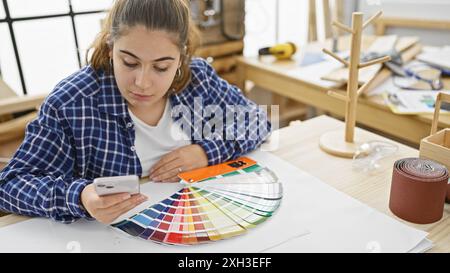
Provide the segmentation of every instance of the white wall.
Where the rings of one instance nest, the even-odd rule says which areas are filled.
[[[382,9],[384,16],[394,17],[411,18],[423,19],[442,20],[450,21],[450,0],[367,0],[361,0],[357,2],[358,9],[369,16]],[[450,45],[450,30],[445,31],[441,30],[427,30],[399,28],[388,28],[386,33],[394,33],[400,35],[418,35],[421,39],[423,44],[440,46],[445,45]]]
[[[246,0],[246,18],[245,22],[246,26],[245,46],[244,55],[249,56],[253,56],[257,55],[258,49],[266,46],[270,46],[276,43],[293,42],[300,46],[306,43],[307,39],[308,21],[308,0]],[[277,1],[279,5],[278,16],[277,15]]]

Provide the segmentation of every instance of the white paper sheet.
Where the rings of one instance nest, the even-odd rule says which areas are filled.
[[[428,233],[410,227],[373,209],[342,193],[290,164],[271,154],[258,151],[248,155],[273,170],[282,181],[285,194],[281,205],[277,212],[271,219],[245,234],[230,239],[203,245],[189,247],[165,246],[130,237],[109,227],[95,222],[81,221],[68,225],[56,223],[46,219],[33,219],[0,229],[0,252],[120,252],[319,252],[400,252],[408,252],[420,244]],[[147,184],[142,186],[142,191],[150,196],[150,202],[155,202],[176,191],[182,185],[174,184]]]
[[[285,189],[287,193],[296,193],[297,199],[287,199],[285,205],[294,210],[293,216],[297,217],[296,221],[304,223],[312,233],[290,241],[268,250],[266,252],[407,252],[415,247],[426,238],[427,233],[410,227],[392,218],[369,207],[355,199],[335,189],[316,178],[311,176],[304,172],[300,171],[294,166],[270,154],[262,154],[257,159],[261,161],[270,161],[271,167],[276,170],[282,169],[284,173],[278,174],[282,180],[296,179],[296,183],[286,183]]]
[[[450,46],[446,46],[434,51],[430,51],[422,53],[417,56],[417,59],[422,61],[436,66],[441,67],[447,70],[450,70]]]
[[[409,115],[424,114],[433,114],[435,110],[435,104],[437,96],[440,92],[450,94],[450,90],[442,90],[438,91],[430,90],[423,91],[411,90],[399,90],[392,92],[383,94],[383,97],[386,103],[394,113],[399,114]],[[450,112],[446,110],[441,109],[441,113],[446,115],[450,114]]]
[[[421,253],[425,252],[429,250],[433,247],[433,243],[429,240],[428,239],[424,239],[414,248],[407,252],[410,253]]]

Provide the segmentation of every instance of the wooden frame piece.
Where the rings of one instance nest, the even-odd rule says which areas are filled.
[[[391,17],[384,17],[376,20],[374,24],[375,30],[375,35],[385,35],[386,28],[391,27],[413,28],[424,29],[448,30],[450,30],[450,21],[438,20],[416,19],[405,18]]]
[[[390,60],[389,56],[384,57],[364,63],[360,63],[361,46],[363,29],[383,14],[381,10],[364,23],[362,12],[354,12],[352,16],[352,27],[350,28],[338,22],[334,22],[333,25],[343,30],[351,33],[351,40],[350,61],[348,62],[342,59],[328,50],[322,50],[327,54],[349,67],[349,79],[347,87],[347,92],[346,96],[329,90],[328,94],[345,102],[346,106],[345,117],[345,131],[335,131],[326,133],[321,137],[319,145],[326,152],[336,156],[352,158],[360,144],[367,141],[365,135],[359,135],[355,141],[356,112],[358,96],[369,86],[373,79],[359,89],[359,69],[376,64],[385,62]]]

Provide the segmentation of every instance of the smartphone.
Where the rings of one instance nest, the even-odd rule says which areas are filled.
[[[129,193],[132,195],[140,193],[140,188],[139,179],[137,175],[128,175],[130,176],[125,176],[103,177],[94,179],[93,183],[96,191],[99,196],[103,196],[108,195],[122,193]]]

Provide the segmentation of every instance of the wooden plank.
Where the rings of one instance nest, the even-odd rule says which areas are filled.
[[[345,18],[344,17],[344,0],[335,0],[335,11],[336,15],[335,17],[336,21],[341,22],[343,22]]]
[[[280,110],[280,122],[288,122],[299,119],[305,119],[305,118],[308,113],[308,109],[302,104],[298,105],[300,106],[289,105],[289,103],[283,111]]]
[[[236,72],[233,72],[229,73],[224,73],[219,76],[229,83],[233,85],[237,85],[238,83],[238,77]]]
[[[325,34],[325,38],[327,39],[332,37],[332,25],[331,27],[332,19],[332,15],[330,3],[330,0],[322,0],[323,2],[323,8],[324,20]]]
[[[229,40],[222,33],[220,24],[216,25],[205,28],[199,28],[200,34],[200,45],[203,46],[207,46],[219,44],[227,42]]]
[[[3,227],[17,223],[30,219],[30,218],[25,216],[11,215],[7,215],[0,218],[0,228]]]
[[[12,119],[13,119],[13,115],[11,114],[6,114],[4,115],[0,115],[0,123],[3,122],[8,121]]]
[[[229,57],[224,57],[216,59],[214,59],[212,65],[216,72],[220,74],[231,72],[236,68],[237,64],[237,60],[238,56],[227,56]]]
[[[0,143],[4,143],[15,139],[22,138],[24,138],[23,137],[25,133],[25,128],[28,123],[37,117],[37,113],[36,111],[26,115],[1,123],[0,124]]]
[[[17,96],[17,92],[16,94],[9,85],[0,78],[0,99],[11,98],[11,97],[15,97]]]
[[[195,55],[204,58],[213,57],[213,58],[230,55],[235,54],[239,54],[243,52],[244,47],[244,43],[241,39],[240,41],[235,41],[227,42],[219,44],[206,46],[201,47],[197,50]]]
[[[315,0],[309,0],[309,11],[308,20],[309,24],[308,33],[308,40],[309,42],[313,41],[317,41],[317,26],[316,5]]]
[[[20,139],[15,139],[1,144],[0,155],[0,170],[4,168],[9,160],[14,154],[23,141],[23,138],[18,138]]]
[[[427,29],[446,30],[450,30],[450,21],[446,20],[441,20],[419,19],[406,18],[394,17],[384,17],[376,20],[375,25],[376,35],[384,35],[387,27],[397,27],[410,28]]]
[[[47,95],[45,94],[41,94],[43,95],[28,96],[20,97],[14,97],[1,100],[0,101],[0,115],[14,113],[27,110],[34,109],[35,109],[40,106],[42,102],[43,102]]]

